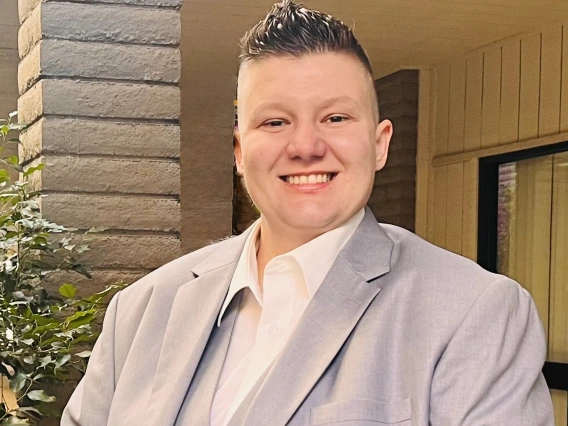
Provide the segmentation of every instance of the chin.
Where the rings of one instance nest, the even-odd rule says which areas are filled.
[[[292,227],[299,229],[310,229],[327,231],[338,218],[338,214],[332,212],[319,210],[315,211],[307,209],[303,212],[301,208],[290,212],[285,221]]]

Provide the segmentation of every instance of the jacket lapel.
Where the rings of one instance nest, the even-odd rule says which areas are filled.
[[[267,424],[277,426],[286,424],[336,355],[371,302],[379,294],[381,281],[375,279],[389,272],[391,255],[394,244],[378,224],[370,210],[366,207],[366,214],[353,236],[340,253],[327,276],[309,304],[297,327],[287,342],[252,402],[244,423],[248,426]]]
[[[170,313],[159,357],[148,408],[148,424],[173,425],[177,416],[204,350],[226,295],[240,255],[249,232],[246,231],[238,237],[228,239],[204,261],[191,270],[196,278],[181,286],[177,291]]]

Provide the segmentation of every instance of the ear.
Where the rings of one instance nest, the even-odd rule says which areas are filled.
[[[235,162],[237,170],[237,172],[240,176],[244,176],[244,170],[242,158],[241,139],[240,133],[237,127],[234,131],[234,148]]]
[[[376,129],[375,139],[376,149],[376,171],[381,170],[385,165],[387,160],[389,147],[391,138],[393,133],[393,128],[391,120],[382,120],[378,125]]]

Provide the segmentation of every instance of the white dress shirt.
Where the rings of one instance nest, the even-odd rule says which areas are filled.
[[[343,225],[316,238],[289,252],[278,256],[270,260],[265,267],[262,291],[259,286],[256,254],[261,218],[256,221],[246,241],[216,325],[220,325],[223,315],[232,299],[241,289],[245,292],[239,306],[236,320],[210,413],[211,426],[225,426],[252,387],[277,356],[294,329],[305,309],[330,269],[340,251],[351,237],[364,217],[364,209],[362,209]]]

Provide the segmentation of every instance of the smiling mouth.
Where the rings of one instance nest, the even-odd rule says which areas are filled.
[[[309,185],[325,183],[332,181],[336,177],[338,173],[334,172],[329,173],[325,173],[304,175],[290,175],[280,176],[279,178],[285,182],[289,184],[296,185]]]

